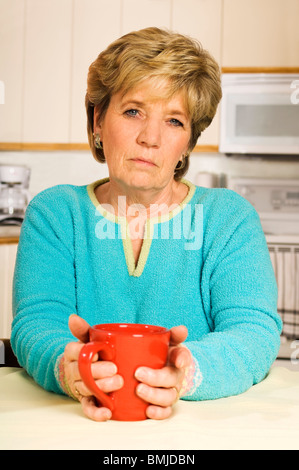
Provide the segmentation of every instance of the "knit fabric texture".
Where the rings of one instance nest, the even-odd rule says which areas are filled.
[[[278,353],[282,323],[277,311],[277,287],[266,242],[257,212],[244,198],[227,189],[205,189],[184,181],[189,188],[188,196],[182,204],[167,217],[149,219],[137,267],[134,262],[130,240],[127,236],[125,219],[113,216],[97,203],[93,190],[102,181],[86,186],[61,185],[45,190],[33,198],[27,209],[21,232],[16,262],[13,291],[13,318],[11,343],[19,362],[36,381],[47,390],[65,394],[57,372],[66,343],[76,340],[68,329],[68,317],[74,313],[84,318],[90,325],[115,322],[154,324],[169,327],[184,325],[188,328],[188,337],[184,345],[192,352],[195,368],[193,382],[183,398],[190,400],[214,399],[242,393],[265,377]]]

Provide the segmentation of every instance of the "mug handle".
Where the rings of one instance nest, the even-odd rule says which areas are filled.
[[[79,372],[83,381],[90,391],[92,391],[95,397],[100,401],[103,406],[108,408],[113,412],[114,406],[113,399],[101,390],[99,388],[96,384],[94,379],[92,375],[91,369],[92,359],[95,354],[103,350],[109,350],[113,349],[113,346],[107,343],[99,342],[89,342],[83,346],[80,352],[78,362]]]

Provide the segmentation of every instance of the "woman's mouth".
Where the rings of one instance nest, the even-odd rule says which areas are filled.
[[[157,165],[152,161],[141,157],[137,157],[137,158],[130,159],[137,164],[146,167],[152,167]]]

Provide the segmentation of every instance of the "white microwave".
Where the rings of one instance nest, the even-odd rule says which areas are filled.
[[[299,155],[299,74],[222,74],[222,88],[223,96],[220,107],[220,142],[219,149],[221,153],[229,154],[290,155]]]

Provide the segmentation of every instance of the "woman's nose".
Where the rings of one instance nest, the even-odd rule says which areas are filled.
[[[146,119],[143,123],[138,136],[137,141],[140,145],[143,145],[149,147],[156,147],[156,148],[160,147],[161,143],[161,123],[154,119]]]

